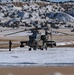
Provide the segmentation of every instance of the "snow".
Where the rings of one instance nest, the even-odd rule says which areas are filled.
[[[24,5],[21,7],[16,6],[11,3],[12,4],[7,4],[6,6],[4,5],[0,5],[1,10],[0,11],[1,16],[0,17],[1,22],[4,26],[5,25],[7,24],[5,23],[9,23],[7,25],[9,26],[11,26],[15,24],[13,23],[17,21],[17,18],[19,18],[18,23],[19,21],[19,27],[21,22],[21,25],[23,21],[24,22],[26,22],[27,24],[30,23],[32,22],[30,21],[38,21],[38,23],[41,23],[42,21],[42,23],[46,21],[50,22],[50,18],[51,19],[57,20],[57,22],[62,21],[67,22],[65,23],[70,22],[74,22],[74,17],[69,14],[63,12],[66,10],[60,6],[62,5],[59,4],[57,5],[53,3],[53,4],[50,2],[48,2],[50,3],[45,6],[39,7],[41,6],[37,4],[33,2],[34,3],[29,3]],[[8,22],[12,21],[12,23],[10,23]],[[42,18],[42,17],[46,17],[47,18]],[[52,23],[54,21],[52,20],[51,20]],[[25,24],[23,22],[24,26]],[[12,20],[14,19],[14,21]],[[47,15],[48,14],[50,15]]]
[[[8,49],[0,49],[0,65],[2,66],[6,65],[4,66],[57,66],[55,65],[59,66],[59,64],[63,66],[64,65],[73,65],[74,61],[74,48],[48,48],[47,50],[43,50],[43,51],[37,49],[36,51],[32,50],[33,51],[28,51],[29,46],[28,48],[27,46],[23,48],[19,48],[19,47],[14,49],[13,48],[11,52],[8,51]]]
[[[55,12],[57,13],[51,12],[49,16],[49,18],[53,18],[59,21],[70,22],[74,22],[74,17],[73,17],[70,15],[66,13],[62,12]]]
[[[69,41],[71,42],[58,42],[57,45],[58,46],[70,45],[73,45],[74,43],[74,41]]]
[[[15,7],[12,9],[17,10],[22,10],[22,8],[20,7]]]

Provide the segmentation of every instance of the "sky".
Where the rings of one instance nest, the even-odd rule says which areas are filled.
[[[49,0],[51,1],[58,2],[63,1],[61,2],[67,1],[71,1],[69,0]],[[6,1],[6,0],[2,0],[2,1]],[[8,1],[12,1],[10,0],[8,0]],[[17,1],[19,0],[14,0]],[[73,1],[74,1],[74,0],[71,0]],[[22,0],[20,0],[20,1],[21,1]]]
[[[71,1],[69,0],[49,0],[51,1],[58,2],[63,1],[61,2],[67,1]],[[72,0],[72,1],[73,1],[74,0]]]

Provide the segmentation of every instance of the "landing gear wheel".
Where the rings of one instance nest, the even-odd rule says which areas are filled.
[[[21,41],[20,48],[24,47],[24,45]]]
[[[20,48],[24,47],[24,45],[20,45]]]
[[[29,51],[31,51],[31,48],[29,48]]]
[[[36,50],[36,47],[33,47],[34,50]]]
[[[43,50],[43,47],[41,47],[40,50]]]
[[[39,49],[42,50],[43,50],[43,47],[39,46]]]

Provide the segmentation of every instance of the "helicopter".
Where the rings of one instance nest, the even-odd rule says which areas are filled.
[[[34,50],[39,49],[41,50],[46,49],[47,51],[47,47],[50,46],[51,47],[56,46],[56,42],[51,40],[52,41],[47,40],[49,39],[49,33],[50,35],[51,37],[52,35],[52,33],[50,33],[47,32],[48,28],[44,27],[46,28],[39,28],[35,27],[37,28],[31,29],[30,30],[32,34],[32,35],[29,36],[29,41],[23,41],[19,42],[21,43],[20,47],[24,47],[24,43],[31,48],[29,48],[29,52],[33,47]],[[44,35],[40,35],[42,34],[38,31],[42,29],[45,30],[45,34]],[[52,40],[52,37],[51,38]]]
[[[50,46],[51,47],[56,46],[56,42],[51,40],[50,42],[49,40],[49,36],[50,34],[52,40],[52,33],[50,32],[49,34],[48,31],[49,30],[47,26],[45,27],[39,27],[37,26],[33,28],[30,28],[22,30],[8,34],[4,35],[7,36],[12,35],[18,33],[27,31],[31,31],[31,35],[28,35],[29,40],[24,40],[26,41],[22,40],[24,41],[20,41],[20,47],[24,47],[25,45],[28,46],[29,46],[29,51],[32,50],[33,47],[33,50],[40,49],[41,50],[46,49],[47,51],[47,47]],[[44,34],[41,34],[40,30],[46,31],[45,32]],[[11,47],[11,46],[12,45],[10,41],[10,46]],[[11,49],[11,48],[10,48],[10,49]]]
[[[21,48],[25,46],[25,45],[28,46],[29,46],[29,51],[31,51],[33,47],[33,50],[37,50],[38,49],[42,50],[46,49],[46,51],[48,47],[52,47],[56,46],[56,42],[54,41],[53,41],[52,37],[52,33],[55,32],[56,33],[60,33],[66,35],[71,35],[73,34],[63,33],[65,32],[56,31],[52,29],[48,29],[50,28],[46,26],[44,27],[38,27],[30,28],[26,28],[26,29],[15,32],[3,35],[6,36],[13,35],[14,34],[27,31],[31,31],[31,35],[28,35],[29,40],[25,40],[24,42],[24,40],[20,40],[20,39],[19,37],[20,42],[20,46]],[[44,30],[45,32],[45,34],[41,34],[40,30]],[[10,40],[10,44],[13,44],[11,42]],[[49,39],[50,36],[50,41]],[[12,37],[11,39],[13,39]],[[49,33],[49,31],[50,31],[50,32]],[[5,37],[5,39],[6,39],[6,38]],[[11,45],[10,46],[11,48]]]
[[[56,40],[55,42],[52,38],[52,33],[60,33],[66,35],[71,35],[73,34],[69,34],[64,32],[57,31],[53,29],[50,28],[50,30],[48,26],[42,27],[36,27],[38,26],[34,27],[30,28],[32,27],[28,28],[26,28],[26,29],[15,32],[7,34],[4,35],[6,36],[13,35],[14,34],[27,31],[31,31],[31,35],[28,35],[29,40],[20,40],[22,38],[19,38],[20,41],[20,46],[21,48],[25,46],[29,46],[29,51],[31,51],[33,47],[33,50],[35,50],[39,49],[42,50],[46,49],[46,51],[48,47],[52,47],[56,46]],[[44,30],[45,32],[45,34],[41,34],[40,30]],[[49,39],[50,36],[50,41]],[[12,37],[11,39],[13,39]],[[5,39],[6,39],[6,38],[5,37]]]

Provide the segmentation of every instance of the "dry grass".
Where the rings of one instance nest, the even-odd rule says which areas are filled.
[[[20,42],[20,41],[24,41],[29,40],[27,35],[26,37],[22,36],[21,37],[19,36],[17,37],[0,37],[0,43],[7,42],[9,42],[10,39],[12,42],[13,43],[14,42],[19,42],[19,43],[13,44],[12,44],[12,48],[19,47],[20,46]],[[74,41],[74,35],[53,35],[52,40],[53,40],[57,42],[69,42]],[[0,48],[9,48],[9,44],[0,44]],[[74,47],[74,44],[70,45],[60,46],[61,47]],[[50,41],[50,36],[49,39]]]
[[[6,49],[7,48],[8,49],[9,48],[9,44],[0,44],[0,48],[2,49]],[[12,44],[12,48],[20,47],[20,43],[16,44]]]
[[[74,35],[53,35],[52,40],[56,41],[57,42],[67,42],[74,41]]]
[[[74,47],[74,44],[70,44],[72,45],[62,45],[60,46],[60,45],[56,47],[71,47],[71,48]]]

